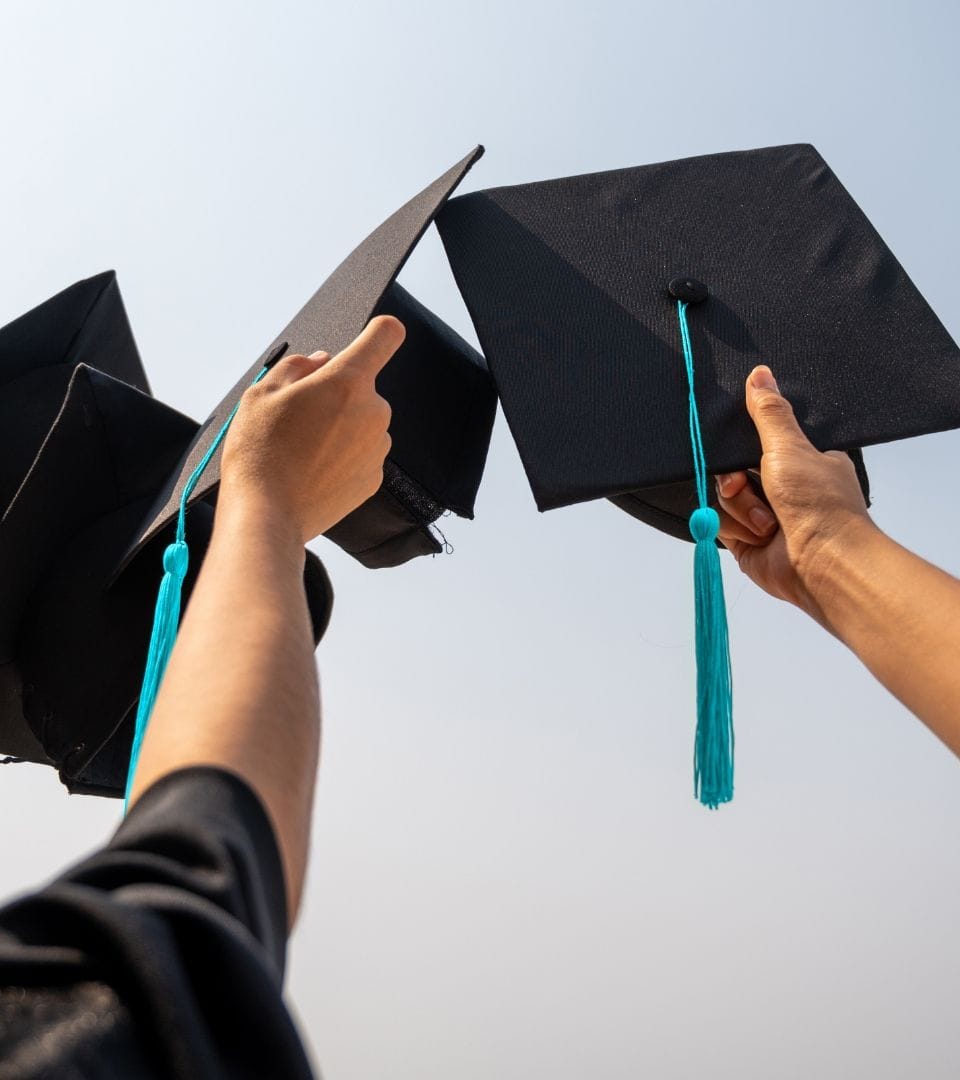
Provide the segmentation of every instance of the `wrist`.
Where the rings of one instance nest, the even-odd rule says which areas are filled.
[[[279,550],[287,549],[298,550],[304,548],[305,540],[296,517],[276,495],[245,486],[222,485],[218,493],[215,526],[221,531],[261,534],[268,538],[272,546]]]
[[[802,546],[796,565],[797,576],[818,620],[839,637],[843,638],[842,623],[844,597],[855,590],[857,581],[865,574],[870,575],[869,567],[878,543],[883,543],[885,536],[867,514],[856,513],[848,516],[828,529],[821,530],[811,535]]]

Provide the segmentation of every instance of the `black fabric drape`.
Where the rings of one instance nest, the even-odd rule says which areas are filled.
[[[310,1078],[312,1074],[298,1034],[281,998],[286,946],[286,902],[282,866],[272,827],[259,800],[244,782],[224,770],[204,767],[181,770],[160,780],[141,797],[109,843],[47,886],[0,909],[0,1080],[135,1078]]]

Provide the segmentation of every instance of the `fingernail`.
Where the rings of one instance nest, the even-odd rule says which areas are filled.
[[[759,366],[751,373],[750,380],[753,387],[759,389],[768,389],[773,390],[779,393],[779,388],[772,372],[768,366]]]
[[[775,518],[769,511],[759,505],[751,508],[748,515],[751,522],[756,530],[761,533],[765,533],[769,531],[775,523]]]
[[[322,350],[311,353],[308,358],[313,359],[329,359],[329,354]]]
[[[726,494],[731,484],[731,476],[728,474],[719,474],[716,478],[718,488],[721,494]]]

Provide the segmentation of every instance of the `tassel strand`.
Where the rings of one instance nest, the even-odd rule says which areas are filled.
[[[713,809],[734,798],[734,737],[732,707],[732,682],[727,619],[720,560],[716,544],[720,523],[718,514],[707,502],[707,470],[698,412],[694,392],[694,363],[686,315],[687,302],[678,299],[678,315],[689,390],[689,421],[699,508],[691,515],[689,526],[695,545],[694,574],[697,674],[697,723],[694,752],[694,794],[704,806]]]

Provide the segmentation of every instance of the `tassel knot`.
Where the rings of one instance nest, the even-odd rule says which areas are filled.
[[[689,529],[694,540],[698,542],[705,541],[714,542],[718,536],[720,523],[718,513],[711,507],[701,507],[694,511],[689,520]]]
[[[163,563],[165,572],[182,581],[186,575],[189,563],[189,549],[187,543],[181,540],[176,540],[167,546],[164,552]]]

